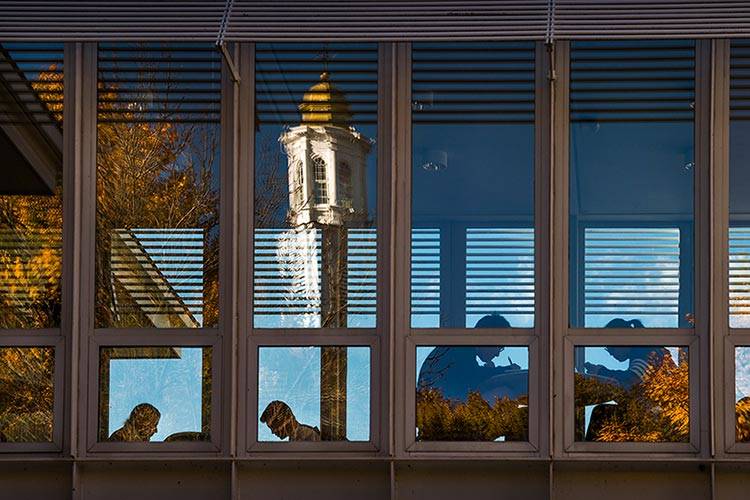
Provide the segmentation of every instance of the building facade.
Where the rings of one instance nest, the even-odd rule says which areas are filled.
[[[5,2],[0,8],[0,425],[0,498],[393,498],[640,498],[745,499],[750,472],[750,7],[744,2],[537,1],[419,2],[170,2]]]

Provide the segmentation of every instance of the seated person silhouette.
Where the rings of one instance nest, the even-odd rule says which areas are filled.
[[[141,403],[134,407],[128,418],[124,423],[122,427],[113,432],[109,437],[108,441],[115,442],[148,442],[157,431],[158,424],[161,416],[159,410],[151,404],[145,403]]]
[[[505,348],[497,346],[439,346],[433,349],[425,360],[420,369],[417,385],[417,390],[433,389],[439,391],[444,398],[456,402],[465,402],[470,392],[482,392],[482,388],[488,389],[488,381],[493,377],[511,371],[521,370],[519,366],[511,362],[508,366],[495,366],[493,360]],[[475,328],[509,328],[511,324],[501,315],[486,315],[477,322]],[[477,363],[477,357],[483,364]]]
[[[297,421],[290,407],[282,401],[275,400],[269,403],[261,415],[260,420],[268,426],[272,433],[281,439],[289,438],[289,441],[321,441],[321,436],[318,428],[303,424]]]
[[[607,346],[604,350],[619,362],[628,361],[628,368],[624,370],[612,370],[602,365],[585,362],[584,366],[586,374],[601,376],[612,380],[625,389],[629,389],[642,382],[649,365],[660,365],[668,351],[662,347]],[[627,321],[617,318],[610,321],[605,328],[643,328],[643,324],[637,319]]]
[[[662,347],[651,346],[647,347],[629,346],[606,346],[605,349],[609,355],[620,362],[628,361],[628,367],[624,370],[614,370],[598,364],[584,362],[585,375],[601,377],[607,381],[627,390],[640,385],[643,381],[649,366],[660,366],[669,351]],[[598,441],[600,432],[606,423],[617,418],[623,410],[621,405],[609,403],[595,405],[592,411],[588,428],[586,432],[585,441]],[[605,328],[643,328],[641,321],[634,319],[627,321],[618,317],[610,321]]]

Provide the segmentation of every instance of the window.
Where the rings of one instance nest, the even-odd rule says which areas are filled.
[[[688,442],[690,430],[690,396],[688,354],[687,348],[652,346],[611,345],[604,347],[577,347],[575,351],[575,441],[616,442]]]
[[[572,420],[566,424],[566,446],[569,451],[631,449],[606,447],[642,443],[673,450],[694,451],[696,426],[694,420],[695,367],[689,362],[697,347],[694,308],[694,181],[696,166],[694,155],[695,75],[696,57],[694,41],[577,41],[570,43],[569,244],[569,327],[565,341],[572,365],[568,368],[573,375],[572,394],[566,395],[566,413]]]
[[[324,205],[329,203],[327,176],[327,166],[325,160],[317,156],[312,157],[313,169],[313,205]]]
[[[602,328],[614,319],[636,320],[644,327],[691,328],[693,313],[693,179],[695,168],[693,155],[694,75],[694,43],[689,41],[573,42],[571,50],[570,135],[570,326],[575,327]]]
[[[408,451],[465,450],[486,446],[485,450],[521,450],[536,440],[536,429],[530,429],[529,413],[538,410],[532,370],[537,352],[530,347],[536,340],[535,183],[535,45],[526,43],[415,43],[412,47],[412,78],[411,99],[412,125],[410,307],[409,359],[415,361],[416,388],[410,391],[408,420],[416,430],[406,429]]]
[[[253,324],[256,329],[293,328],[375,328],[377,254],[376,250],[377,206],[377,47],[372,44],[257,44],[256,49],[256,107],[254,235],[254,283]],[[303,187],[303,195],[296,201],[288,199],[296,188],[285,184],[295,177],[287,172],[297,164],[303,180],[293,181]]]
[[[306,44],[262,43],[255,46],[256,119],[254,169],[252,327],[249,334],[248,357],[255,370],[248,374],[250,388],[247,404],[248,450],[255,451],[333,450],[341,451],[372,450],[380,444],[375,410],[381,406],[376,387],[381,326],[378,314],[380,251],[378,136],[378,47],[374,44]],[[297,167],[301,180],[288,172]],[[296,200],[289,197],[296,190],[302,194]],[[304,188],[285,185],[290,181]]]
[[[314,442],[319,441],[370,441],[371,398],[370,384],[371,366],[370,359],[371,353],[369,347],[315,346],[299,346],[295,347],[260,347],[258,370],[258,441]]]
[[[100,372],[99,441],[116,443],[206,441],[210,440],[212,407],[211,362],[212,348],[204,348],[163,346],[155,347],[139,347],[102,348],[100,352]]]
[[[220,61],[211,46],[189,45],[104,43],[99,45],[98,68],[99,72],[97,142],[97,222],[96,325],[100,328],[199,328],[216,326],[218,319],[219,189],[220,131],[219,127]]]
[[[98,84],[97,105],[95,279],[94,328],[89,349],[90,373],[98,373],[96,398],[89,398],[89,411],[98,418],[89,427],[88,447],[94,452],[137,451],[152,449],[215,451],[220,441],[217,423],[220,412],[218,382],[221,337],[226,328],[218,328],[224,312],[220,306],[220,270],[228,264],[219,262],[221,235],[220,231],[221,141],[221,57],[211,44],[150,42],[142,43],[99,43],[97,54]]]
[[[63,122],[64,78],[63,43],[10,43],[0,42],[0,167],[3,177],[0,187],[0,451],[58,451],[62,448],[64,351],[61,347],[68,328],[64,307],[71,307],[63,293],[64,262],[63,257]]]

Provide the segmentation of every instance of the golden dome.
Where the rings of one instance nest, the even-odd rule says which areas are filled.
[[[320,75],[320,81],[313,85],[304,95],[302,103],[299,105],[299,109],[302,114],[301,124],[318,125],[331,125],[348,126],[352,119],[352,115],[349,104],[346,100],[345,94],[334,86],[330,79],[329,72],[325,72]]]

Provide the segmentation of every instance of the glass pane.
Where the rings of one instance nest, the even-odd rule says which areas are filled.
[[[421,441],[528,441],[528,388],[529,372],[527,347],[479,346],[419,346],[416,351],[416,365],[418,372],[416,383],[416,440]]]
[[[122,347],[118,348],[102,348],[100,352],[99,441],[120,442],[155,442],[210,441],[212,347]]]
[[[218,317],[219,191],[221,56],[212,44],[102,43],[99,48],[96,251],[96,327],[195,328],[216,326]]]
[[[486,315],[502,315],[507,327],[534,327],[534,44],[524,43],[422,43],[413,45],[412,88],[412,134],[413,150],[412,185],[411,326],[415,328],[474,327]]]
[[[256,44],[256,109],[254,230],[254,327],[259,328],[373,328],[376,322],[377,121],[378,53],[376,44]]]
[[[744,346],[735,348],[735,405],[736,427],[736,442],[750,442],[750,347]]]
[[[258,398],[258,441],[370,441],[370,388],[371,366],[370,347],[304,346],[300,347],[259,347]]]
[[[604,347],[575,347],[574,397],[575,401],[575,441],[620,442],[689,442],[689,380],[688,349],[684,347],[630,346],[608,346]]]
[[[55,328],[60,326],[62,249],[62,166],[63,43],[0,43],[0,155],[2,159],[0,191],[0,329],[30,329]]]
[[[731,45],[730,115],[730,181],[729,188],[730,194],[729,261],[729,320],[731,328],[750,328],[750,136],[750,40],[732,40]]]
[[[0,442],[53,442],[54,399],[54,349],[50,347],[2,347],[0,351]]]
[[[689,328],[693,326],[693,256],[694,98],[694,41],[657,41],[573,42],[571,51],[570,203],[570,326],[575,327],[610,327],[626,322],[639,327],[676,327]]]

